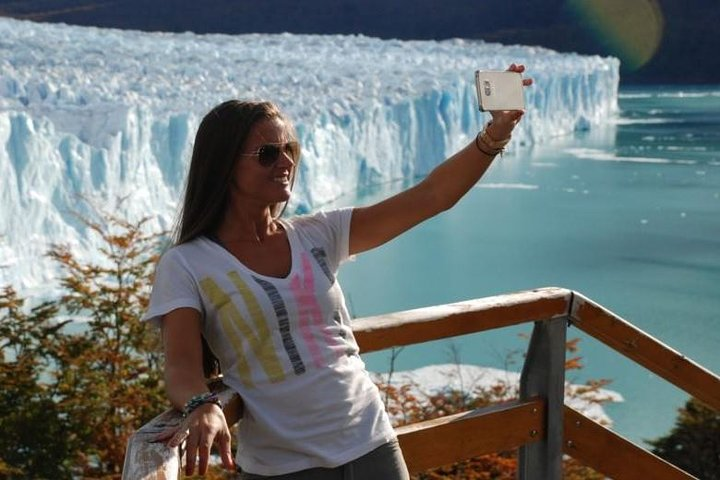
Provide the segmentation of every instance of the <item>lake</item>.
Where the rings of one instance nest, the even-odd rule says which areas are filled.
[[[605,126],[561,138],[548,139],[537,147],[513,147],[513,154],[497,159],[486,176],[455,208],[421,225],[390,243],[345,264],[339,275],[352,313],[359,317],[548,286],[559,286],[579,291],[714,372],[720,372],[720,112],[720,86],[621,87],[619,115]],[[610,388],[622,394],[626,401],[607,407],[618,432],[638,442],[668,433],[674,422],[677,409],[688,399],[685,393],[594,340],[571,328],[567,338],[579,337],[584,369],[569,373],[572,381],[602,378],[612,379]],[[532,326],[528,325],[407,347],[398,357],[395,368],[404,370],[459,360],[463,363],[520,370],[525,345]],[[342,198],[337,205],[370,203],[398,191],[404,184],[395,182],[353,198]],[[365,355],[368,369],[380,372],[389,370],[389,352]]]

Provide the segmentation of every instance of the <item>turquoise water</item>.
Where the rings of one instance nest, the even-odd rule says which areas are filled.
[[[345,265],[340,275],[353,315],[364,316],[470,299],[545,286],[561,286],[581,292],[707,368],[720,373],[720,117],[720,87],[676,87],[622,88],[619,117],[605,127],[553,140],[496,161],[484,179],[454,209],[422,225],[398,239]],[[571,381],[609,377],[613,382],[609,387],[623,394],[625,401],[607,408],[618,432],[638,442],[665,434],[674,422],[676,410],[687,398],[686,394],[591,338],[571,328],[569,338],[579,337],[585,369],[570,374]],[[509,353],[527,347],[521,334],[530,332],[530,325],[407,347],[397,358],[396,369],[412,369],[427,365],[452,362],[454,349],[463,363],[506,368]],[[403,188],[399,183],[339,203],[369,203]],[[383,352],[364,356],[370,370],[388,371],[390,354]],[[518,371],[523,356],[515,354],[509,368]]]

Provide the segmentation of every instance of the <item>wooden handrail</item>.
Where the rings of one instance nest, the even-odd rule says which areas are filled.
[[[564,452],[576,459],[602,473],[614,479],[633,480],[687,480],[696,478],[653,454],[629,441],[570,407],[565,406],[564,439]]]
[[[533,399],[529,401],[509,401],[487,407],[403,426],[395,429],[410,473],[418,473],[431,468],[450,464],[479,455],[514,449],[519,445],[535,442],[541,439],[544,434],[545,405],[543,399]],[[493,432],[493,435],[479,435],[478,432]]]
[[[620,317],[576,292],[552,287],[359,319],[354,322],[353,330],[362,352],[368,352],[531,322],[550,322],[557,325],[557,319],[563,319],[720,411],[720,377],[663,344]],[[483,454],[533,444],[547,433],[547,406],[544,399],[530,399],[397,428],[398,433],[408,466],[414,472]],[[618,480],[648,478],[687,479],[693,477],[567,407],[564,414],[564,451],[589,466]],[[179,419],[177,411],[169,410],[138,430],[129,442],[123,476],[124,480],[169,480],[177,478],[180,464],[178,450],[167,449],[164,444],[148,443],[147,439],[159,429]],[[230,405],[237,405],[237,396],[226,389],[223,393]],[[614,461],[613,455],[622,458],[643,458],[637,461]],[[613,454],[607,457],[599,453],[603,448]],[[486,436],[474,434],[477,432],[493,432]],[[229,419],[236,419],[236,414],[226,413]],[[538,424],[537,411],[543,420]]]
[[[159,415],[143,426],[132,435],[127,444],[122,475],[122,480],[172,480],[177,479],[181,464],[180,460],[179,449],[175,448],[169,448],[163,443],[153,443],[152,438],[165,429],[179,424],[181,416],[177,410],[170,409]]]
[[[720,378],[716,375],[677,351],[659,341],[607,309],[575,292],[572,304],[571,321],[575,326],[646,368],[705,403],[716,411],[720,411]]]
[[[551,287],[502,295],[437,306],[427,307],[353,320],[353,332],[362,352],[367,353],[384,349],[485,331],[519,324],[552,319],[567,316],[571,306],[572,292],[566,289]]]

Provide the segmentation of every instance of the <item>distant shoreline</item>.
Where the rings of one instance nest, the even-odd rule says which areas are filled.
[[[597,32],[598,19],[582,21],[563,0],[524,2],[509,0],[487,0],[483,2],[467,2],[463,0],[447,0],[440,5],[432,0],[398,0],[394,2],[367,0],[297,2],[293,0],[276,0],[251,4],[227,2],[205,2],[200,10],[194,2],[175,0],[148,3],[143,0],[126,0],[122,2],[90,2],[86,0],[29,0],[14,2],[0,0],[0,15],[25,20],[127,30],[234,34],[253,33],[275,33],[363,35],[383,39],[417,40],[474,39],[504,44],[541,46],[563,53],[575,52],[584,55],[615,56],[612,39]],[[622,68],[621,81],[623,85],[685,84],[720,84],[720,59],[715,49],[716,26],[720,21],[720,3],[715,0],[695,0],[692,9],[675,0],[657,0],[652,3],[658,10],[660,43],[653,57],[636,70]],[[634,50],[639,42],[620,38],[626,49]]]

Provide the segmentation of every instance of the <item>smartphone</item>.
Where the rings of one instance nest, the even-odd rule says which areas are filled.
[[[521,74],[517,72],[503,71],[478,71],[475,72],[475,77],[479,108],[482,111],[509,110],[521,110],[525,108],[524,94]]]

